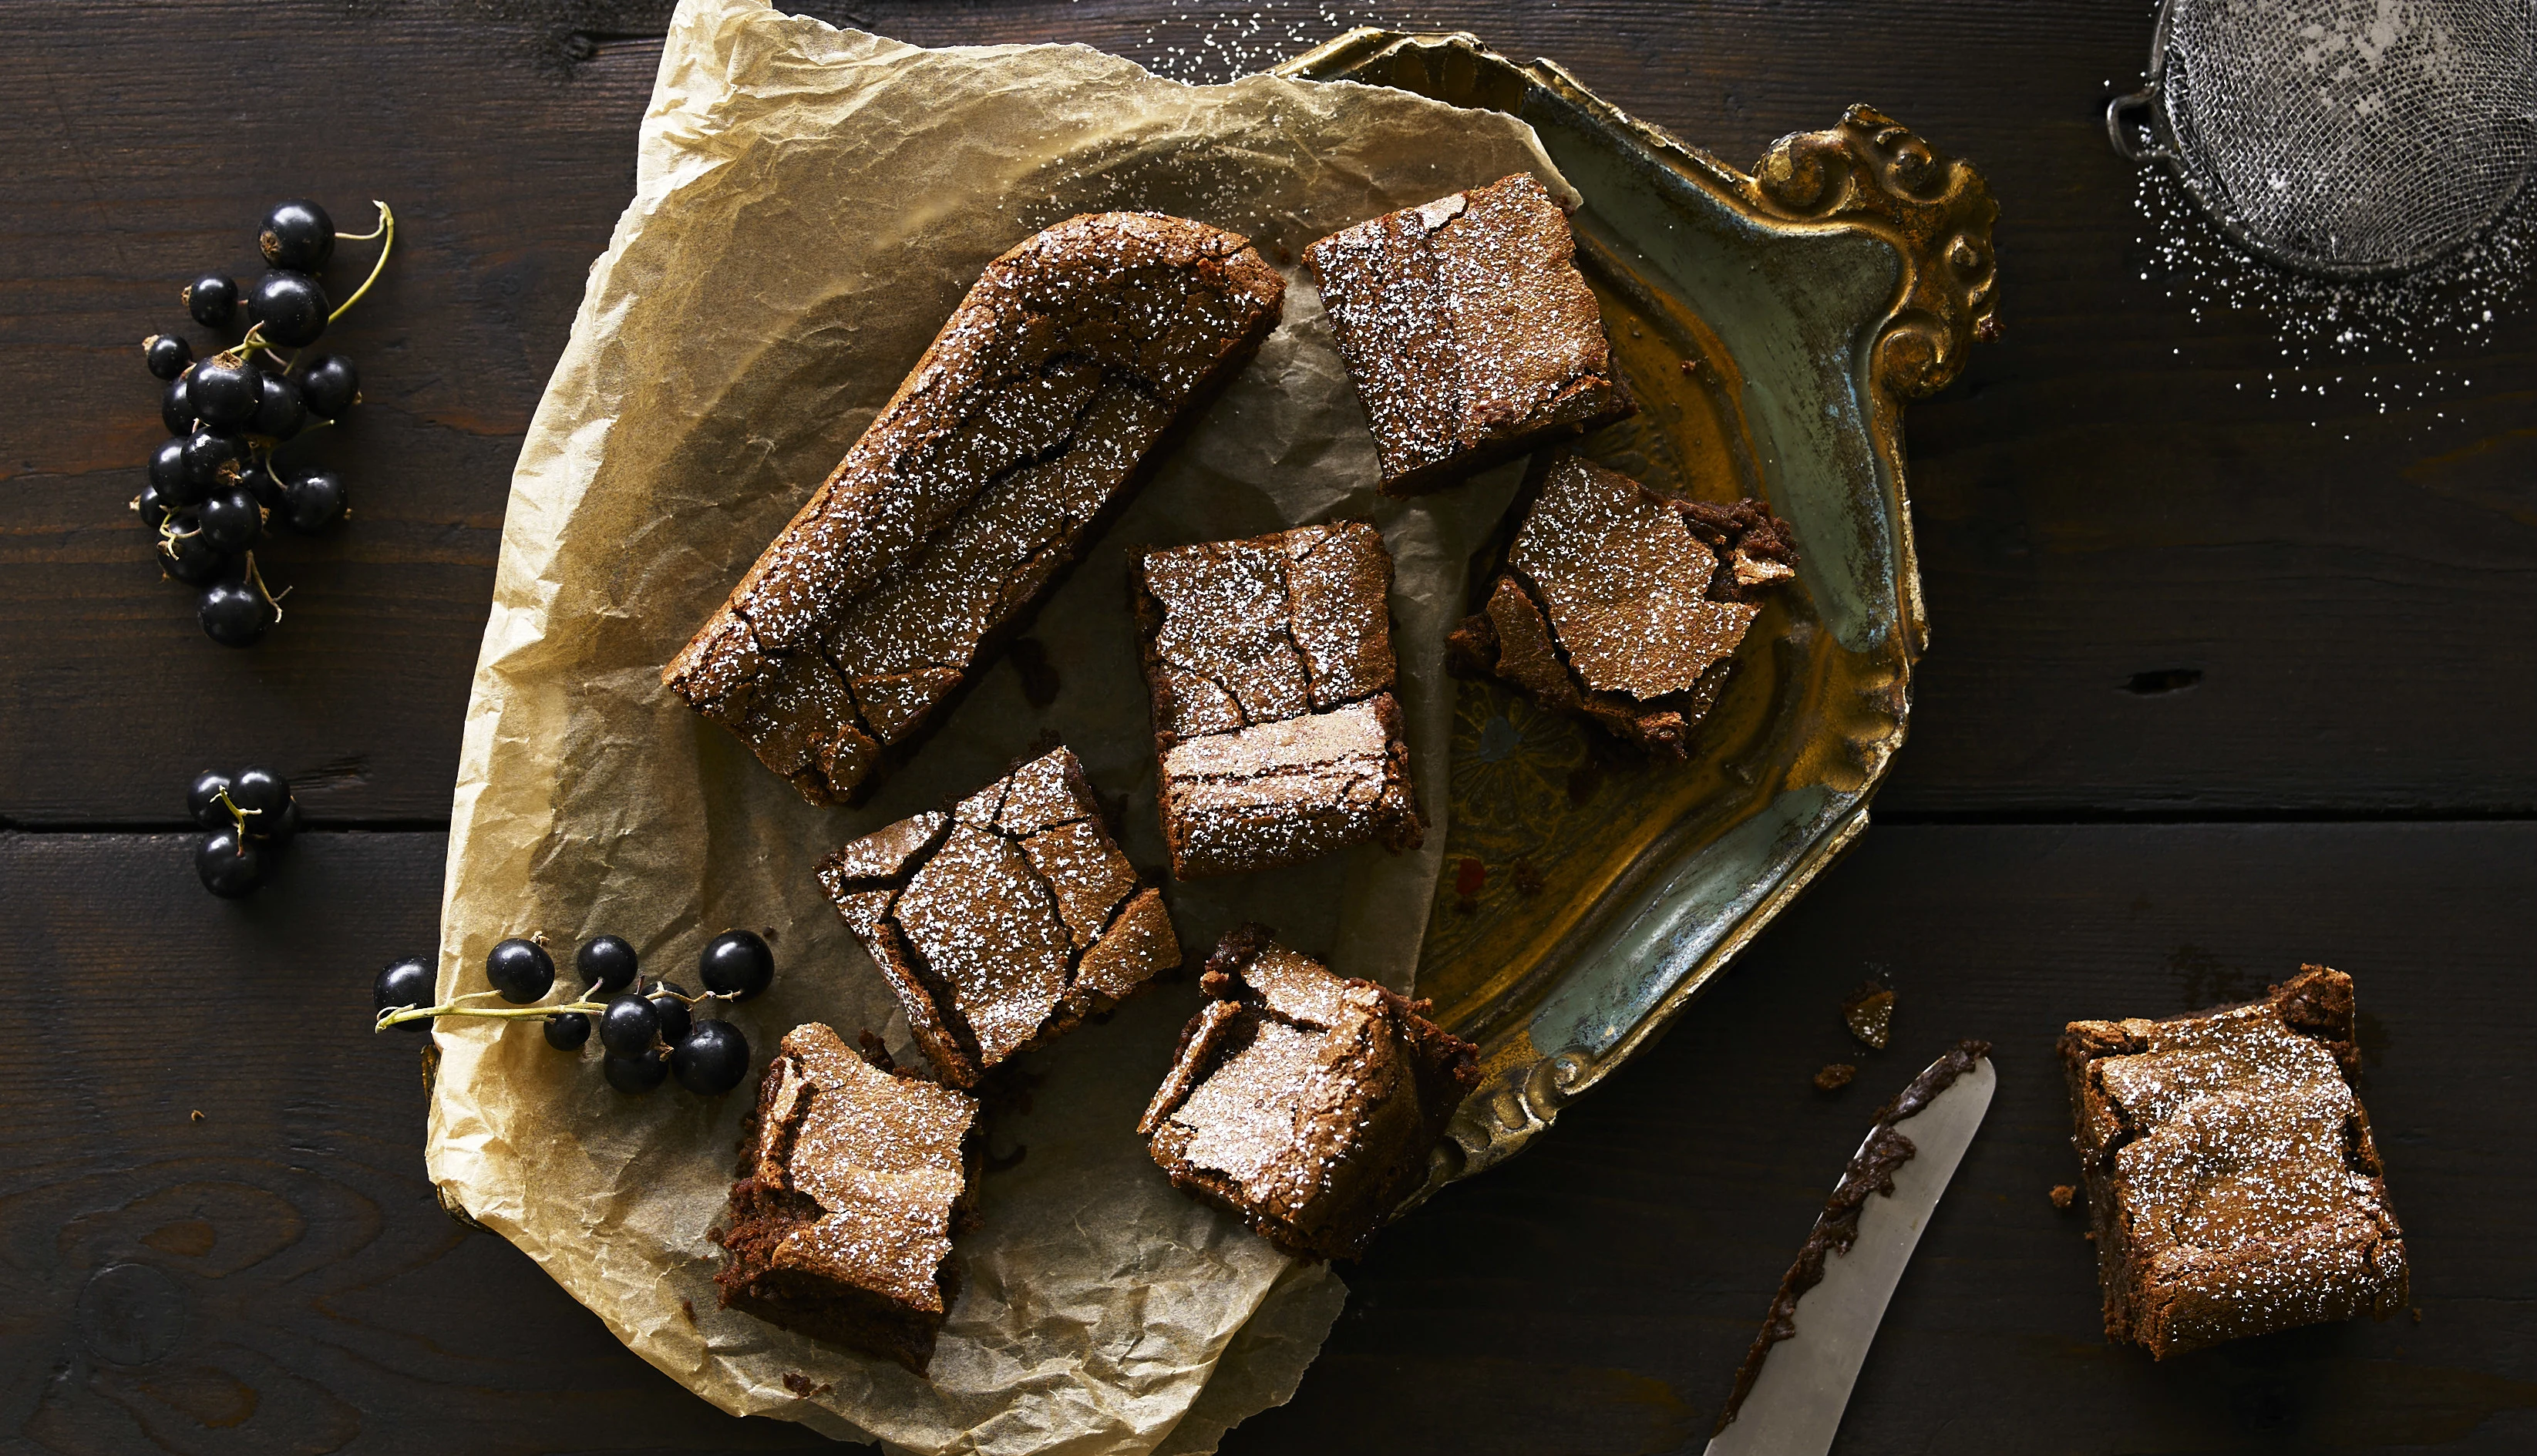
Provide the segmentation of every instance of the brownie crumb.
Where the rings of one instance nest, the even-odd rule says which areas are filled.
[[[2075,1185],[2062,1184],[2051,1187],[2049,1194],[2050,1202],[2058,1210],[2067,1211],[2072,1207],[2078,1190]]]
[[[1857,1069],[1854,1064],[1832,1063],[1824,1066],[1812,1077],[1813,1084],[1818,1090],[1829,1093],[1845,1088],[1854,1079]]]
[[[689,1324],[694,1325],[698,1323],[692,1299],[683,1297],[680,1302],[683,1313]]]
[[[786,1371],[782,1377],[782,1384],[798,1398],[810,1399],[833,1390],[833,1384],[829,1382],[813,1382],[809,1377],[798,1371]]]
[[[1889,1045],[1896,994],[1889,988],[1870,982],[1859,987],[1842,1006],[1843,1018],[1852,1035],[1862,1044],[1874,1049],[1882,1050]]]
[[[1695,359],[1688,359],[1680,361],[1681,372],[1686,375],[1692,375],[1697,373],[1700,367],[1700,361]]]

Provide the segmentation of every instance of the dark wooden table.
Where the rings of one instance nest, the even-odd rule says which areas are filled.
[[[2151,20],[2143,3],[1495,2],[1337,17],[1473,31],[1504,51],[1553,56],[1618,103],[1736,160],[1868,99],[1984,166],[1999,199],[2004,339],[1910,417],[1911,483],[1934,629],[1908,746],[1865,839],[1681,1024],[1516,1163],[1435,1200],[1349,1272],[1350,1305],[1293,1402],[1236,1430],[1227,1451],[1696,1452],[1779,1274],[1875,1102],[1954,1037],[1997,1043],[1999,1099],[1896,1297],[1850,1410],[1839,1451],[2537,1450],[2537,1095],[2526,1070],[2537,906],[2537,335],[2521,303],[2471,349],[2442,340],[2422,362],[2292,364],[2259,316],[2190,315],[2162,276],[2099,110],[2139,73]],[[821,1444],[798,1425],[724,1418],[629,1355],[520,1254],[440,1215],[421,1171],[423,1095],[412,1054],[364,1032],[369,973],[432,942],[453,769],[515,447],[630,180],[666,5],[557,1],[98,4],[0,8],[4,430],[0,430],[0,1452],[752,1452]],[[2257,990],[2307,959],[2353,973],[2367,1016],[2365,1084],[2414,1255],[2417,1318],[2304,1330],[2157,1364],[2101,1339],[2089,1244],[2047,1190],[2075,1176],[2049,1042],[2069,1017],[2174,1012]],[[201,268],[250,272],[252,221],[276,198],[397,204],[400,260],[339,340],[363,365],[368,406],[314,450],[355,481],[353,529],[272,553],[294,592],[286,628],[249,655],[205,642],[124,507],[161,433],[134,343],[180,318],[173,290]],[[1238,31],[1186,2],[827,6],[823,11],[920,43],[1073,38],[1205,77],[1332,32],[1318,6],[1251,1]],[[269,762],[298,783],[313,827],[283,878],[250,904],[215,903],[194,884],[179,799],[200,766]],[[1835,1005],[1871,973],[1899,987],[1898,1039],[1838,1097],[1807,1085],[1819,1063],[1856,1057]]]

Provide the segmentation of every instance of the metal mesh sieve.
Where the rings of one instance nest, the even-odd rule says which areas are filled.
[[[2165,0],[2145,91],[2111,102],[2106,123],[2116,150],[2135,161],[2164,160],[2230,236],[2277,262],[2329,277],[2360,277],[2412,271],[2462,247],[2511,203],[2537,160],[2537,11],[2530,0]]]

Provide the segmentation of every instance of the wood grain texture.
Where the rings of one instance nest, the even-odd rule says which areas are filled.
[[[0,1020],[0,1058],[16,1088],[0,1139],[0,1451],[83,1453],[772,1450],[822,1444],[788,1424],[730,1420],[625,1352],[604,1327],[499,1237],[466,1230],[442,1213],[423,1172],[420,1039],[369,1032],[369,982],[385,962],[432,947],[445,841],[437,834],[305,834],[272,881],[248,902],[215,901],[193,879],[190,836],[0,835],[1,940],[17,990],[14,1014]]]
[[[2537,933],[2537,825],[1879,827],[1681,1023],[1520,1158],[1414,1214],[1348,1272],[1350,1305],[1294,1402],[1236,1430],[1226,1452],[1448,1450],[1550,1456],[1696,1450],[1775,1285],[1876,1104],[1957,1037],[1994,1040],[1997,1101],[1903,1283],[1861,1377],[1837,1452],[2344,1450],[2513,1451],[2537,1439],[2537,1264],[2525,1242],[2537,1115],[2515,1062],[2525,1031],[2496,991],[2526,976]],[[421,1175],[422,1094],[413,1042],[366,1033],[367,981],[379,963],[428,944],[443,844],[430,834],[313,834],[273,885],[243,907],[209,900],[191,881],[183,836],[0,835],[7,959],[22,970],[18,1014],[0,1020],[0,1062],[23,1089],[0,1142],[0,1451],[761,1451],[818,1444],[795,1426],[724,1418],[640,1362],[502,1240],[449,1223]],[[2048,1189],[2077,1176],[2050,1041],[2071,1017],[2172,1013],[2256,992],[2306,959],[2335,964],[2358,980],[2369,1062],[2363,1085],[2411,1244],[2421,1319],[2294,1331],[2159,1363],[2103,1343],[2085,1220],[2051,1209]],[[1896,1041],[1879,1054],[1850,1041],[1837,1005],[1871,974],[1898,989]],[[1850,1090],[1824,1096],[1808,1079],[1836,1059],[1862,1067]]]
[[[1510,54],[1552,56],[1614,101],[1743,165],[1773,138],[1868,99],[1984,166],[2000,201],[2005,338],[1909,419],[1913,492],[1935,636],[1881,824],[1663,1041],[1580,1104],[1529,1154],[1422,1209],[1350,1273],[1351,1304],[1294,1402],[1236,1430],[1227,1451],[1696,1451],[1777,1279],[1875,1103],[1956,1036],[1999,1043],[2000,1097],[1894,1302],[1836,1451],[2519,1451],[2537,1443],[2537,1263],[2526,1243],[2537,1121],[2514,992],[2537,942],[2537,764],[2522,746],[2537,698],[2537,334],[2525,306],[2435,363],[2291,369],[2258,317],[2194,318],[2169,294],[2097,112],[2137,76],[2150,22],[2141,4],[1492,2],[1331,11],[1338,22],[1470,30]],[[19,991],[0,1044],[14,1091],[0,1141],[0,1452],[742,1452],[824,1446],[798,1426],[725,1419],[632,1357],[514,1249],[445,1219],[421,1174],[423,1093],[412,1045],[367,1034],[367,982],[382,961],[430,946],[444,845],[436,832],[312,833],[267,892],[241,907],[199,892],[185,835],[9,831],[168,826],[193,770],[258,759],[291,774],[318,824],[427,831],[443,823],[515,448],[619,209],[669,5],[582,0],[102,3],[0,7],[11,206],[0,210],[0,383],[20,405],[0,453],[0,946]],[[2373,1028],[2365,1086],[2414,1253],[2421,1319],[2292,1332],[2157,1364],[2103,1344],[2083,1225],[2045,1197],[2075,1174],[2049,1042],[2069,1017],[2166,1013],[2254,992],[2307,958],[2352,972]],[[346,470],[357,517],[341,536],[271,552],[292,617],[252,654],[210,645],[125,509],[160,432],[137,340],[181,319],[175,287],[206,267],[251,274],[254,218],[286,195],[399,206],[398,263],[328,343],[361,362],[368,405],[309,452]],[[1224,12],[1162,0],[821,4],[813,12],[926,44],[1078,39],[1204,80],[1330,33],[1319,5],[1263,0]],[[1894,1049],[1864,1053],[1837,1023],[1841,995],[1872,974],[1902,993]],[[1896,819],[2327,819],[2376,816],[2486,822],[1906,825]],[[1806,1080],[1827,1060],[1862,1064],[1849,1092],[1822,1096]]]
[[[0,821],[57,825],[164,824],[186,774],[253,749],[308,785],[313,815],[333,823],[441,820],[515,446],[630,182],[632,138],[668,7],[514,0],[449,9],[418,3],[151,6],[116,0],[66,13],[27,5],[0,11],[0,81],[29,101],[0,122],[19,169],[1,224],[0,385],[45,407],[21,415],[0,462],[0,735],[55,748],[0,762]],[[1618,103],[1744,164],[1777,133],[1826,124],[1849,100],[1871,99],[1984,167],[2000,200],[2005,341],[1977,351],[1965,380],[1910,413],[1913,483],[1935,638],[1886,809],[1927,815],[2519,812],[2537,808],[2537,763],[2519,749],[2537,689],[2509,670],[2537,637],[2537,328],[2510,313],[2482,348],[2439,353],[2456,387],[2429,405],[2377,411],[2354,367],[2291,370],[2256,318],[2192,319],[2154,274],[2128,169],[2105,148],[2097,110],[2145,54],[2148,22],[2134,3],[1648,6],[1605,0],[1522,6],[1502,1],[1347,13],[1341,19],[1470,29],[1515,55],[1550,54]],[[293,617],[251,654],[215,650],[193,625],[184,591],[159,581],[126,505],[159,432],[136,340],[180,319],[174,289],[200,268],[249,269],[252,222],[270,199],[299,192],[351,212],[362,196],[388,195],[408,220],[389,279],[333,339],[362,362],[370,402],[341,437],[308,447],[348,471],[357,518],[339,538],[273,550]],[[813,7],[923,43],[1077,38],[1188,74],[1221,74],[1328,32],[1316,6],[1241,6],[1254,25],[1155,0]],[[179,54],[186,74],[257,76],[174,113],[164,101]],[[2432,365],[2369,366],[2409,399]],[[2188,689],[2131,692],[2135,676],[2198,672]],[[2293,382],[2328,385],[2326,397],[2266,393]]]

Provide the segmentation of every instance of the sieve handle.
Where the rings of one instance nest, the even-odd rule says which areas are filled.
[[[2173,152],[2158,141],[2154,121],[2157,94],[2154,82],[2148,89],[2109,100],[2105,114],[2106,127],[2112,147],[2118,155],[2136,164],[2172,158]],[[2142,118],[2136,125],[2126,118],[2136,114]]]

